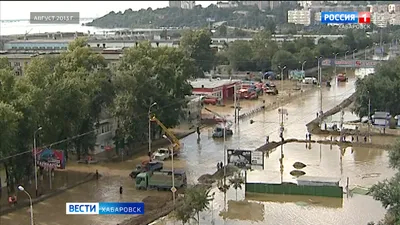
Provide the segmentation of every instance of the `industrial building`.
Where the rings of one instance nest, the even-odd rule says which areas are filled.
[[[169,7],[172,8],[191,9],[193,9],[195,5],[195,1],[169,1]]]
[[[223,101],[223,102],[227,100],[233,100],[234,96],[234,94],[235,84],[239,89],[240,87],[241,80],[221,79],[197,79],[190,82],[193,88],[192,93],[192,94],[196,96],[213,96]]]

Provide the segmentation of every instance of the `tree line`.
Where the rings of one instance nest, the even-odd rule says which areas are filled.
[[[252,42],[239,40],[226,44],[224,51],[221,51],[216,54],[216,65],[229,65],[233,70],[244,71],[278,71],[278,65],[286,65],[289,70],[301,69],[305,60],[304,69],[312,68],[317,66],[317,61],[315,57],[320,56],[327,58],[334,58],[334,54],[338,53],[338,57],[344,57],[345,52],[349,51],[348,55],[349,59],[353,50],[360,50],[374,47],[374,40],[366,35],[365,32],[354,30],[345,32],[345,37],[332,40],[325,38],[321,38],[316,45],[313,39],[303,38],[293,41],[287,41],[280,44],[272,40],[271,33],[267,31],[259,32],[253,36]]]
[[[179,116],[183,114],[187,101],[185,96],[191,95],[191,86],[187,80],[200,75],[201,70],[192,57],[196,58],[207,57],[196,50],[189,51],[188,46],[184,45],[180,48],[172,48],[166,47],[154,48],[147,42],[140,43],[137,47],[126,50],[116,68],[109,67],[104,57],[100,54],[92,51],[85,39],[78,39],[70,44],[67,51],[59,55],[49,55],[33,57],[29,63],[24,69],[24,76],[17,77],[7,58],[0,58],[0,124],[2,128],[0,135],[0,162],[6,170],[8,187],[13,188],[18,183],[33,175],[32,140],[35,132],[37,139],[37,146],[48,146],[66,151],[66,158],[71,150],[75,150],[78,157],[89,154],[95,143],[95,139],[99,122],[106,114],[117,121],[117,130],[115,136],[115,143],[118,149],[127,146],[131,148],[147,140],[148,108],[155,101],[158,105],[151,110],[167,127],[175,127],[179,122]],[[155,127],[153,136],[161,130]],[[42,130],[36,132],[40,126]]]
[[[252,6],[244,6],[239,3],[239,7],[235,8],[218,8],[217,5],[212,4],[204,9],[200,4],[191,9],[169,8],[169,7],[152,10],[152,8],[144,9],[137,11],[133,11],[132,9],[128,9],[123,12],[117,12],[112,11],[106,15],[100,18],[98,18],[87,24],[89,26],[93,26],[107,28],[143,28],[148,27],[152,28],[169,27],[177,27],[181,28],[185,27],[196,28],[208,27],[211,21],[226,21],[229,26],[244,28],[259,28],[268,23],[286,23],[287,19],[287,10],[298,8],[297,4],[293,4],[284,2],[280,6],[272,10],[260,11],[256,5]],[[272,16],[275,16],[275,20]]]

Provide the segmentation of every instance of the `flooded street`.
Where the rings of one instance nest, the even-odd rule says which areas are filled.
[[[96,224],[114,225],[126,218],[120,215],[116,216],[83,216],[65,215],[65,202],[129,201],[140,201],[145,197],[151,195],[166,195],[171,193],[162,192],[137,191],[132,180],[128,177],[129,173],[141,159],[127,160],[122,163],[114,163],[95,165],[70,165],[66,167],[75,170],[85,170],[93,172],[97,169],[106,176],[97,181],[86,183],[34,206],[35,218],[35,225],[92,225]],[[260,209],[253,212],[263,211],[263,215],[254,215],[259,221],[251,224],[340,224],[365,225],[368,221],[381,219],[385,211],[378,202],[374,201],[371,197],[355,195],[348,199],[343,199],[343,205],[335,199],[287,196],[280,198],[276,196],[270,196],[271,200],[261,205],[257,203],[243,203]],[[295,161],[300,161],[308,165],[304,170],[309,176],[327,176],[350,177],[350,186],[368,186],[385,177],[390,177],[390,170],[386,168],[387,162],[386,154],[383,150],[369,149],[355,149],[351,154],[351,148],[347,148],[342,158],[340,151],[337,146],[321,146],[317,144],[312,145],[310,149],[306,149],[305,144],[289,144],[284,147],[285,156],[284,163],[284,180],[293,179],[289,174]],[[175,168],[183,168],[187,170],[189,183],[196,183],[199,176],[203,174],[215,172],[217,161],[224,161],[223,140],[214,140],[211,136],[211,128],[202,130],[201,141],[197,144],[197,135],[193,134],[181,140],[184,146],[179,157],[175,161]],[[227,138],[226,147],[252,150],[265,143],[265,137],[269,135],[271,141],[278,140],[279,116],[277,110],[266,112],[261,112],[242,121],[233,127],[234,133],[232,137]],[[305,138],[306,130],[305,124],[316,117],[316,113],[319,109],[319,92],[315,91],[304,95],[295,101],[284,106],[288,111],[289,115],[285,119],[284,138]],[[329,89],[322,86],[323,100],[323,110],[326,111],[339,103],[354,92],[354,79],[350,79],[348,83],[333,86]],[[271,153],[265,162],[265,171],[254,171],[248,174],[248,181],[280,181],[279,160],[280,150]],[[224,222],[219,215],[225,206],[223,195],[217,189],[213,205],[213,209],[202,214],[201,224],[210,224],[214,214],[215,224],[250,224],[253,215],[249,214],[244,215],[250,223],[237,219],[228,219]],[[29,213],[26,208],[1,217],[1,225],[29,224]],[[227,194],[229,200],[235,200],[235,189],[230,189]],[[244,190],[238,190],[238,200],[244,200]],[[229,211],[223,214],[225,218],[230,218],[236,214]],[[123,195],[119,196],[118,189],[121,184],[125,187]],[[336,206],[329,208],[324,207],[324,203]],[[170,167],[170,161],[166,161],[164,167]],[[241,212],[232,206],[230,210]],[[160,222],[160,224],[173,224],[169,222]],[[250,196],[254,199],[259,199],[259,196]],[[371,177],[370,173],[380,174]],[[256,121],[250,125],[250,119]],[[236,204],[231,201],[228,206]],[[284,204],[278,201],[290,202]],[[313,136],[313,140],[320,137]],[[230,114],[234,114],[232,108]]]

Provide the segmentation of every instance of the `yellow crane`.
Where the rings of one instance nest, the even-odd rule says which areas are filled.
[[[151,119],[151,121],[153,121],[157,123],[162,129],[171,140],[173,142],[173,146],[175,152],[176,151],[180,150],[181,146],[179,139],[159,120],[154,116]]]

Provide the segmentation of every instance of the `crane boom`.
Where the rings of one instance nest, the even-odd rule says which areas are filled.
[[[204,109],[209,112],[222,119],[224,123],[225,121],[227,124],[227,126],[228,128],[232,126],[232,121],[225,120],[227,119],[223,116],[222,116],[216,112],[213,111],[205,107]]]
[[[151,119],[151,121],[153,121],[157,123],[162,129],[172,140],[171,140],[174,144],[174,148],[179,149],[181,146],[179,139],[166,127],[165,126],[163,123],[154,116]]]

